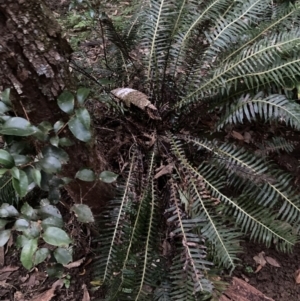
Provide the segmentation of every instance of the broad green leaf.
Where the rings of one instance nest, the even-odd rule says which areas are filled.
[[[0,168],[0,177],[4,175],[8,170],[9,169],[4,168]]]
[[[62,218],[57,217],[53,216],[49,217],[48,217],[43,220],[42,221],[42,227],[44,230],[48,227],[53,227],[62,228],[64,224]]]
[[[10,88],[8,88],[4,90],[0,95],[1,100],[7,105],[11,105],[10,96]]]
[[[85,127],[85,128],[89,130],[90,129],[90,125],[91,121],[90,115],[86,108],[81,108],[77,110],[76,111],[76,116],[81,122]]]
[[[57,103],[61,110],[68,114],[70,114],[73,112],[74,108],[74,98],[73,94],[68,91],[63,91],[58,98]]]
[[[45,171],[47,173],[56,173],[60,171],[61,169],[61,162],[55,157],[51,156],[47,156],[47,157],[41,159],[39,162],[40,165],[44,172]]]
[[[94,222],[94,218],[91,210],[87,205],[81,204],[77,204],[73,206],[72,205],[71,210],[73,210],[77,217],[78,221],[85,223],[87,223]]]
[[[6,135],[21,136],[28,136],[32,135],[37,132],[37,128],[31,125],[26,119],[19,117],[11,117],[5,122],[0,130],[0,134]]]
[[[33,256],[35,252],[37,249],[37,239],[29,239],[25,244],[22,249],[21,254],[21,259],[20,257],[21,262],[26,269],[29,270],[33,267]]]
[[[64,267],[60,264],[57,264],[50,266],[46,268],[46,271],[50,279],[51,278],[62,278],[64,271]]]
[[[63,121],[60,120],[58,121],[54,124],[53,128],[56,134],[59,130],[61,130],[65,124]]]
[[[27,217],[31,220],[33,220],[37,219],[37,217],[36,210],[31,207],[26,201],[21,208],[21,210],[20,210],[23,215]]]
[[[50,122],[46,121],[42,121],[38,126],[38,128],[42,130],[43,132],[48,133],[51,129],[52,131],[52,126]]]
[[[45,231],[42,236],[45,242],[51,245],[57,246],[61,247],[68,246],[72,241],[68,235],[65,231],[59,228],[55,227],[48,227]]]
[[[14,226],[17,231],[22,231],[28,229],[29,226],[29,222],[25,219],[17,219]]]
[[[90,92],[90,89],[82,87],[77,90],[77,99],[78,103],[82,105],[87,98]]]
[[[60,138],[59,141],[59,146],[63,146],[64,148],[64,146],[68,147],[74,145],[74,142],[69,139],[70,138],[62,137],[64,138]]]
[[[13,178],[18,179],[20,178],[20,171],[17,167],[13,167],[10,171]]]
[[[37,169],[32,169],[32,176],[35,183],[40,187],[41,185],[41,171]]]
[[[100,173],[99,178],[102,181],[106,183],[111,183],[115,181],[116,181],[116,180],[118,176],[118,175],[112,172],[108,171],[104,171]]]
[[[0,114],[3,114],[11,110],[11,108],[7,106],[4,102],[0,102]]]
[[[73,135],[79,140],[85,142],[86,142],[90,141],[91,137],[91,133],[90,133],[89,129],[87,129],[84,123],[82,123],[81,119],[75,116],[73,116],[70,120],[68,124],[68,126]]]
[[[0,217],[0,229],[4,228],[6,224],[10,222],[10,221],[6,219],[1,219]]]
[[[65,185],[67,185],[73,181],[74,180],[68,177],[64,177],[60,179],[64,180],[63,181]]]
[[[54,250],[53,254],[57,262],[61,264],[65,265],[72,261],[72,255],[70,251],[66,249],[62,248],[58,248]]]
[[[21,166],[26,164],[30,162],[31,160],[32,159],[28,156],[23,155],[13,154],[13,158],[16,166]]]
[[[57,136],[52,137],[50,138],[50,142],[53,146],[58,147],[59,141],[59,137]]]
[[[23,235],[30,239],[36,238],[40,237],[40,233],[42,229],[41,230],[41,225],[39,221],[38,222],[32,221],[31,220],[28,228],[23,230]]]
[[[20,169],[19,174],[20,172],[19,179],[13,178],[12,180],[13,186],[18,195],[22,198],[23,197],[27,194],[28,186],[28,179],[27,174],[23,171],[21,170]]]
[[[76,173],[75,178],[77,178],[83,181],[91,182],[95,180],[95,174],[92,170],[88,169],[82,169],[80,170]]]
[[[19,213],[15,207],[7,203],[3,203],[0,208],[0,217],[3,218],[12,217],[16,217],[20,214]]]
[[[50,254],[50,253],[49,249],[45,248],[42,248],[38,249],[34,255],[34,265],[37,265],[43,262]]]
[[[11,231],[12,230],[0,230],[0,247],[2,247],[6,244],[10,237]]]
[[[4,166],[6,168],[12,168],[15,164],[13,156],[5,150],[1,149],[0,150],[0,164]]]
[[[57,207],[49,204],[48,204],[41,206],[39,210],[38,211],[39,215],[43,218],[51,217],[53,216],[61,219],[62,217],[61,213],[60,212]]]
[[[62,149],[52,145],[51,145],[44,147],[42,150],[43,157],[55,157],[63,164],[68,163],[69,157],[67,153]]]
[[[22,235],[18,235],[16,241],[16,245],[17,249],[20,249],[21,248],[27,243],[28,239],[26,236]]]

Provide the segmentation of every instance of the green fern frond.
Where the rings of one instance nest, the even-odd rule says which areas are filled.
[[[116,262],[123,262],[116,260],[119,252],[121,251],[121,244],[126,251],[126,247],[129,242],[122,237],[122,233],[124,233],[124,228],[128,226],[128,222],[126,208],[131,198],[132,189],[134,189],[135,178],[136,158],[137,154],[134,149],[132,156],[126,181],[120,188],[119,196],[108,203],[107,210],[101,215],[99,229],[105,229],[100,239],[101,241],[101,246],[99,250],[101,257],[98,262],[95,275],[101,284],[103,284],[110,280],[113,274]]]
[[[273,82],[280,86],[284,86],[286,81],[286,77],[296,81],[295,76],[298,72],[300,67],[300,61],[298,57],[298,52],[300,45],[299,30],[296,29],[286,34],[274,34],[272,38],[264,38],[253,45],[243,49],[240,53],[230,60],[216,68],[210,76],[199,85],[199,70],[189,86],[194,87],[193,91],[184,97],[177,103],[176,107],[180,108],[196,101],[200,98],[205,98],[207,95],[226,94],[232,89],[236,90],[238,85],[244,85],[249,89],[253,89],[259,86]]]
[[[195,300],[195,296],[199,295],[203,292],[212,292],[213,288],[211,283],[207,278],[207,271],[212,264],[205,259],[206,255],[205,247],[203,243],[203,238],[193,232],[193,230],[197,228],[199,222],[203,221],[199,218],[189,219],[182,210],[180,204],[180,200],[178,199],[175,185],[171,180],[171,186],[172,196],[171,194],[172,207],[166,211],[172,213],[172,216],[167,221],[176,228],[172,231],[173,238],[178,240],[177,254],[173,260],[170,273],[170,277],[172,281],[171,292],[171,298],[178,300]]]
[[[3,175],[0,179],[0,204],[7,203],[12,205],[14,204],[18,204],[19,199],[16,193],[12,183],[12,178],[9,176]]]
[[[205,35],[206,36],[210,45],[204,55],[204,59],[211,59],[215,56],[231,47],[232,43],[236,43],[236,37],[241,37],[246,31],[250,29],[252,25],[259,22],[264,19],[270,8],[269,1],[253,0],[242,3],[236,2],[236,6],[231,9],[230,13],[227,13],[223,18],[219,18],[213,29],[211,33]]]
[[[262,156],[268,155],[269,153],[273,153],[275,152],[279,154],[279,151],[283,151],[289,153],[293,151],[297,143],[293,141],[289,141],[286,139],[282,137],[272,137],[272,139],[270,140],[266,140],[262,143],[256,143],[256,145],[259,149],[255,151],[255,154]]]
[[[227,124],[236,124],[244,122],[244,118],[251,122],[256,120],[258,116],[263,120],[279,122],[284,122],[294,128],[300,130],[300,106],[295,102],[286,98],[284,95],[276,94],[265,97],[263,93],[261,92],[256,95],[252,98],[249,94],[241,96],[238,100],[231,104],[226,106],[226,112],[218,122],[216,127],[218,131]]]
[[[176,156],[180,160],[180,164],[184,174],[184,178],[188,180],[187,188],[184,189],[183,194],[188,195],[189,203],[191,204],[188,213],[193,218],[198,218],[203,221],[199,225],[199,234],[203,235],[212,246],[211,250],[218,263],[230,269],[234,269],[237,258],[237,254],[240,250],[238,238],[242,235],[236,231],[233,226],[228,228],[224,226],[224,222],[220,213],[221,209],[217,205],[219,201],[217,192],[225,186],[224,177],[211,168],[199,167],[201,174],[193,169],[186,158],[177,141],[171,141],[173,151]],[[211,186],[213,186],[213,189],[207,189],[207,182]]]
[[[275,30],[285,25],[287,29],[293,28],[290,23],[294,23],[294,17],[299,13],[300,9],[289,3],[281,3],[277,9],[275,15],[270,22],[264,22],[260,24],[259,28],[255,28],[254,30],[249,32],[249,38],[246,43],[245,41],[241,42],[237,48],[226,55],[224,60],[219,64],[223,64],[239,53],[244,49],[250,45],[252,45],[257,41],[258,41],[266,35]]]
[[[155,301],[171,301],[170,292],[171,289],[170,284],[168,281],[164,281],[166,282],[162,282],[160,286],[156,288],[154,292],[154,296],[153,296]]]
[[[221,145],[216,149],[212,148],[210,143],[192,138],[188,137],[185,139],[202,149],[204,148],[213,153],[217,162],[219,168],[223,168],[224,172],[233,173],[237,175],[236,180],[240,175],[239,169],[231,166],[235,165],[254,174],[258,178],[262,175],[261,184],[252,185],[251,178],[243,178],[242,184],[248,179],[250,183],[249,190],[245,189],[244,194],[237,199],[244,201],[239,202],[230,198],[214,187],[213,183],[207,180],[192,166],[187,161],[183,156],[181,160],[196,177],[202,177],[208,190],[212,191],[212,195],[225,205],[232,208],[231,215],[235,217],[236,224],[240,226],[243,232],[252,233],[254,239],[269,245],[274,238],[280,241],[278,247],[282,250],[290,250],[297,240],[283,224],[277,219],[277,215],[273,215],[271,211],[258,209],[257,200],[259,200],[259,204],[272,206],[277,201],[282,200],[283,204],[281,214],[284,210],[284,220],[289,222],[299,218],[300,208],[299,199],[295,194],[291,194],[291,188],[286,194],[286,189],[289,184],[290,177],[284,173],[275,172],[268,176],[268,168],[273,166],[266,164],[263,160],[252,155],[242,149],[237,149],[233,146],[228,144]],[[274,176],[276,183],[271,182]],[[267,174],[262,176],[263,172]]]

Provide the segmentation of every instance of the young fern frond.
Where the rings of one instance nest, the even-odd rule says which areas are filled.
[[[286,98],[284,95],[276,94],[270,95],[265,97],[263,93],[261,92],[251,98],[250,94],[241,96],[240,98],[226,107],[226,112],[218,122],[216,127],[218,131],[227,124],[234,124],[243,123],[245,118],[246,119],[251,122],[256,121],[257,117],[270,122],[284,122],[288,125],[298,130],[300,129],[300,106],[295,102]]]

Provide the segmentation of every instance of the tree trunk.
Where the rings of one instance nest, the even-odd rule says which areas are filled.
[[[67,41],[62,37],[61,28],[45,5],[42,0],[0,0],[0,91],[11,87],[11,99],[16,116],[27,118],[34,126],[43,121],[49,121],[52,125],[59,120],[68,121],[68,116],[57,106],[57,98],[64,89],[75,91],[75,80],[70,72],[68,60],[72,51]],[[76,144],[69,148],[65,148],[70,158],[70,164],[65,165],[64,175],[74,178],[75,173],[82,167],[88,167],[97,171],[104,170],[103,162],[99,156],[95,145],[88,145],[73,138]],[[92,184],[76,180],[67,187],[70,194],[77,202],[82,201],[95,207],[101,208],[104,202],[112,197],[111,188],[103,183]],[[82,200],[82,196],[86,197]]]

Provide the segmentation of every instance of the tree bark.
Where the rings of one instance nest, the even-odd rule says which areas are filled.
[[[57,98],[64,89],[74,91],[76,87],[74,79],[69,69],[69,58],[72,51],[66,39],[62,37],[61,28],[45,5],[42,0],[0,0],[0,91],[11,87],[11,99],[16,116],[27,118],[34,126],[43,121],[49,121],[52,125],[59,120],[68,121],[68,116],[57,106]],[[64,175],[74,178],[76,172],[82,167],[92,168],[96,171],[103,170],[104,164],[95,145],[88,145],[74,139],[75,145],[70,148],[65,148],[70,158],[70,163],[65,166]],[[66,188],[76,202],[84,202],[98,209],[112,196],[111,187],[103,183],[92,184],[79,181],[75,181]],[[67,131],[65,135],[71,135]]]

